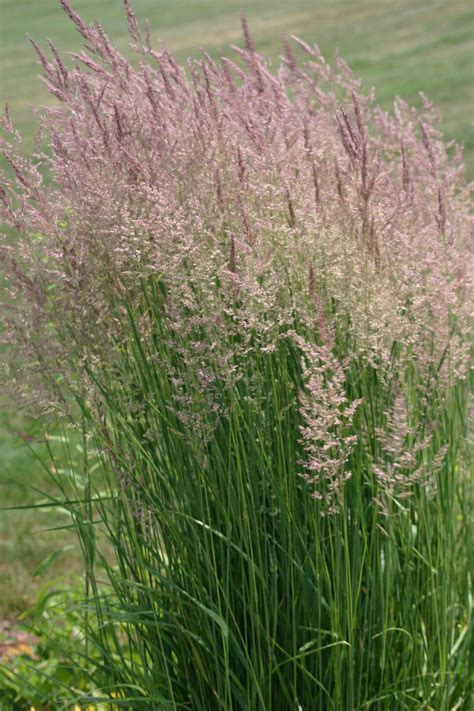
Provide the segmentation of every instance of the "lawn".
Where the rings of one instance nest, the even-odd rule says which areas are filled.
[[[295,0],[291,3],[265,0],[202,0],[198,2],[135,0],[134,7],[139,19],[149,18],[156,38],[162,39],[180,60],[197,53],[201,46],[215,56],[226,52],[228,45],[240,41],[239,13],[242,8],[247,13],[258,51],[276,58],[280,51],[282,34],[295,34],[310,42],[317,42],[325,55],[331,59],[336,49],[368,87],[376,83],[379,103],[388,108],[396,94],[410,102],[419,105],[419,91],[423,92],[442,109],[444,133],[465,145],[469,174],[474,175],[474,139],[471,128],[474,101],[472,52],[474,48],[474,8],[468,0],[421,0],[415,3],[409,0]],[[28,106],[46,101],[46,93],[38,79],[34,53],[26,38],[27,32],[39,42],[48,37],[62,49],[75,50],[79,48],[79,37],[55,0],[0,0],[0,63],[2,100],[8,100],[14,117],[23,133],[32,136],[34,126]],[[86,21],[99,16],[105,29],[119,46],[126,48],[129,40],[125,30],[121,0],[76,0],[74,5]]]
[[[439,1],[375,0],[296,0],[292,3],[264,0],[203,0],[199,2],[135,0],[134,7],[140,19],[149,18],[156,38],[163,39],[180,61],[203,47],[215,56],[226,52],[229,44],[240,42],[239,10],[246,10],[258,51],[276,58],[279,53],[282,34],[295,34],[310,42],[317,42],[325,55],[331,59],[336,49],[369,87],[376,83],[379,102],[387,108],[397,94],[418,106],[420,90],[441,107],[445,135],[463,143],[469,176],[474,177],[474,140],[470,126],[474,104],[472,77],[474,8],[468,0]],[[50,100],[40,81],[34,53],[26,37],[27,32],[41,43],[48,36],[61,49],[79,50],[81,40],[55,0],[0,0],[0,98],[9,102],[14,121],[31,146],[35,124],[28,106],[41,104]],[[59,518],[43,511],[11,511],[0,513],[0,616],[15,615],[28,607],[44,580],[32,574],[42,559],[64,542],[64,534],[38,532],[61,523]],[[49,486],[48,476],[15,432],[26,426],[11,414],[11,406],[6,408],[0,433],[0,500],[5,507],[17,506],[41,498],[29,486],[45,489]],[[76,0],[74,5],[86,21],[98,16],[113,40],[126,51],[128,41],[120,0]],[[47,575],[59,574],[64,567],[59,560]],[[72,565],[68,559],[68,569],[79,569],[79,555]]]

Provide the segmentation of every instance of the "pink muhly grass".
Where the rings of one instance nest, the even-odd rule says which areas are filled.
[[[318,49],[296,38],[285,39],[280,65],[275,68],[257,52],[244,17],[244,48],[235,48],[236,59],[203,57],[180,67],[165,46],[154,47],[148,25],[142,32],[129,0],[124,5],[136,59],[132,64],[110,42],[99,24],[86,25],[66,0],[59,1],[85,41],[85,50],[63,59],[51,44],[47,53],[35,43],[44,82],[58,103],[38,113],[47,149],[25,158],[6,108],[0,145],[6,161],[0,192],[0,211],[9,232],[1,236],[0,261],[9,296],[1,315],[5,379],[17,403],[80,421],[85,494],[66,500],[83,546],[86,564],[85,662],[95,691],[141,708],[345,709],[414,707],[460,708],[469,696],[470,605],[468,489],[461,474],[467,466],[467,380],[472,321],[472,226],[460,150],[448,151],[437,128],[437,112],[427,99],[420,114],[398,98],[391,112],[382,111],[340,58],[329,66]],[[100,541],[104,536],[114,551],[112,564]],[[88,699],[74,688],[74,704]],[[64,684],[56,695],[67,704]]]
[[[41,112],[41,128],[49,140],[49,151],[23,158],[7,110],[2,121],[5,134],[0,143],[9,167],[2,175],[1,208],[5,224],[16,232],[15,242],[5,236],[0,252],[12,300],[4,312],[5,342],[16,344],[7,368],[12,389],[31,393],[32,379],[41,391],[45,373],[58,391],[58,376],[72,388],[79,387],[84,358],[115,362],[121,327],[115,305],[125,296],[132,308],[140,303],[139,281],[155,274],[166,290],[163,309],[181,343],[189,343],[184,359],[195,386],[207,391],[217,372],[231,386],[240,377],[234,355],[258,348],[273,350],[281,334],[294,326],[295,313],[314,335],[297,339],[305,361],[306,391],[301,395],[302,435],[308,456],[304,475],[318,499],[324,476],[335,502],[340,495],[345,463],[354,442],[349,427],[358,401],[346,402],[342,367],[331,350],[342,327],[346,334],[346,358],[359,358],[379,369],[389,365],[395,343],[402,363],[415,363],[426,383],[449,384],[467,375],[473,266],[467,196],[460,150],[451,158],[436,127],[437,113],[426,99],[422,115],[397,98],[392,114],[381,110],[340,58],[330,68],[317,48],[292,38],[307,59],[299,63],[288,40],[278,69],[257,53],[243,17],[244,49],[236,48],[236,63],[224,57],[216,63],[207,54],[181,68],[166,48],[153,49],[148,30],[144,41],[129,1],[124,4],[138,59],[133,65],[112,46],[99,23],[86,25],[66,0],[60,2],[87,44],[66,63],[50,42],[50,57],[33,41],[43,72],[42,79],[59,103]],[[52,400],[43,393],[39,401],[47,408]]]

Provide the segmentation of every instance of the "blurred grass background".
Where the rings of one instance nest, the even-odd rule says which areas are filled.
[[[228,44],[241,43],[239,14],[242,9],[247,15],[257,50],[273,59],[276,66],[283,34],[296,34],[311,43],[317,42],[327,59],[332,59],[337,49],[368,89],[375,84],[378,100],[384,108],[389,108],[396,94],[415,105],[420,106],[419,92],[423,91],[443,112],[442,128],[447,139],[453,138],[464,145],[468,177],[474,179],[474,135],[472,128],[474,113],[474,3],[470,0],[297,0],[288,3],[281,0],[134,0],[133,6],[140,21],[150,18],[154,40],[163,40],[179,60],[198,55],[201,46],[215,56],[229,53]],[[61,50],[78,51],[81,39],[56,0],[0,0],[0,100],[9,103],[12,118],[24,137],[27,150],[32,144],[35,122],[29,106],[52,102],[38,77],[39,71],[35,54],[27,38],[27,32],[42,45],[48,36]],[[16,615],[31,604],[43,580],[31,575],[43,557],[66,542],[64,533],[39,533],[43,529],[59,524],[58,517],[51,513],[19,511],[0,512],[0,616]],[[4,409],[0,423],[0,507],[21,505],[40,498],[29,486],[48,489],[48,477],[17,433],[27,427],[9,403]],[[129,44],[121,0],[73,0],[72,4],[86,21],[98,18],[111,39],[127,53]],[[80,556],[70,553],[48,571],[48,575],[80,570]],[[32,444],[40,453],[42,445]]]
[[[246,11],[257,48],[263,54],[279,57],[282,34],[296,34],[310,42],[317,42],[327,58],[332,58],[336,49],[368,86],[375,85],[379,102],[387,109],[396,95],[418,105],[420,90],[440,106],[444,117],[443,126],[447,137],[454,138],[465,145],[470,174],[474,174],[474,137],[471,127],[474,105],[473,69],[474,45],[474,5],[471,0],[321,0],[252,0],[134,0],[133,7],[140,20],[150,19],[155,39],[162,39],[180,60],[197,54],[201,46],[215,56],[229,51],[227,45],[240,41],[239,12]],[[26,136],[32,137],[34,123],[28,107],[48,100],[47,93],[37,78],[39,72],[34,53],[26,37],[27,32],[40,42],[49,37],[63,50],[78,50],[81,39],[56,0],[0,0],[0,83],[2,100],[8,99],[17,125]],[[87,22],[97,17],[110,36],[122,49],[127,50],[129,40],[126,32],[121,0],[72,0],[73,5]]]

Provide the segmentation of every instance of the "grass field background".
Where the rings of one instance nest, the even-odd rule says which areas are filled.
[[[337,49],[369,89],[374,84],[379,102],[387,109],[397,94],[415,105],[420,105],[419,92],[423,92],[442,109],[444,135],[464,144],[468,176],[474,178],[474,137],[471,123],[474,117],[474,4],[469,0],[296,0],[291,3],[266,0],[202,0],[195,2],[180,0],[135,0],[134,7],[139,20],[150,19],[155,39],[164,41],[179,60],[196,55],[201,46],[215,56],[230,52],[227,45],[240,42],[239,12],[246,11],[258,51],[273,58],[275,67],[283,34],[296,34],[311,43],[316,41],[329,60]],[[27,39],[27,32],[41,44],[47,36],[62,50],[78,51],[81,39],[55,0],[0,0],[0,99],[8,102],[15,123],[25,137],[25,147],[31,147],[35,121],[29,107],[51,101],[37,76],[39,71],[34,52]],[[42,559],[66,540],[65,533],[46,533],[41,530],[60,524],[58,518],[43,511],[20,511],[0,512],[0,616],[16,615],[30,605],[44,580],[40,577],[33,578],[33,572]],[[48,488],[48,477],[17,433],[27,427],[14,411],[14,403],[7,403],[0,424],[0,507],[19,506],[41,497],[29,487]],[[127,53],[128,41],[121,0],[76,0],[72,3],[86,21],[98,18],[111,38]],[[80,569],[79,556],[70,553],[47,572],[49,576]],[[41,446],[33,442],[32,446],[41,452]]]

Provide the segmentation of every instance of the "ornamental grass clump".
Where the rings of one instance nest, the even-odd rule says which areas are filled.
[[[85,49],[64,61],[51,43],[48,55],[36,45],[45,84],[58,101],[38,114],[46,148],[25,159],[6,111],[2,146],[8,165],[3,177],[2,214],[10,231],[0,250],[10,296],[3,315],[9,385],[34,411],[67,418],[82,431],[84,505],[70,504],[86,558],[88,600],[85,631],[103,699],[119,695],[126,709],[464,709],[468,705],[471,586],[469,572],[468,385],[472,268],[468,198],[460,149],[445,144],[436,125],[437,111],[425,97],[421,114],[397,99],[392,113],[381,110],[340,58],[330,67],[317,49],[296,38],[284,42],[284,54],[276,70],[256,51],[243,18],[244,48],[234,47],[235,58],[215,61],[207,54],[181,67],[164,46],[154,47],[149,29],[141,30],[127,0],[125,6],[136,59],[132,64],[113,47],[99,24],[86,25],[65,0],[59,0],[85,41]],[[93,534],[95,525],[107,541],[107,555]]]

